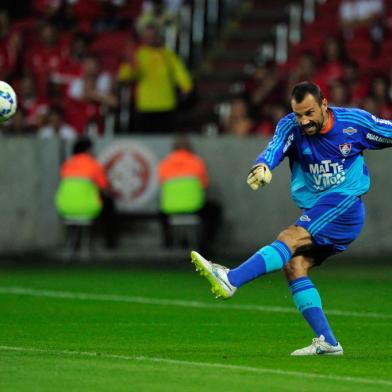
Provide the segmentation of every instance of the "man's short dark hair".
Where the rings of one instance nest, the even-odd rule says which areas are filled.
[[[90,138],[83,136],[77,139],[73,147],[73,153],[74,155],[82,153],[89,151],[92,147],[92,143],[90,139]]]
[[[312,95],[319,104],[320,106],[324,98],[323,94],[319,86],[316,84],[312,82],[304,81],[306,82],[301,82],[296,85],[293,89],[291,96],[291,99],[294,99],[297,103],[301,103],[308,94]]]

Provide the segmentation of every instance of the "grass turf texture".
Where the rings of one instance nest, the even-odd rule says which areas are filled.
[[[392,267],[365,265],[347,265],[343,261],[327,263],[313,272],[312,277],[322,295],[325,309],[333,311],[328,317],[345,351],[344,357],[289,357],[291,351],[309,344],[313,336],[305,322],[295,310],[287,285],[279,273],[267,276],[244,287],[229,301],[217,301],[211,295],[207,281],[199,276],[190,265],[180,270],[162,270],[77,268],[25,270],[0,269],[0,391],[109,391],[239,391],[318,391],[392,391],[392,347],[390,336],[392,321]],[[337,310],[357,313],[353,315],[336,315]],[[10,293],[10,287],[19,287],[15,292]],[[90,293],[90,298],[77,293]],[[256,305],[253,310],[245,305]],[[374,313],[384,314],[383,318]]]

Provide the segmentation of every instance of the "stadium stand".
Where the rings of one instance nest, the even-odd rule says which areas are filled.
[[[384,12],[369,26],[358,25],[351,37],[347,35],[347,28],[339,18],[340,10],[344,0],[276,0],[272,3],[258,0],[238,1],[233,0],[207,1],[178,2],[176,28],[165,35],[166,44],[176,50],[193,72],[196,84],[196,99],[182,108],[181,129],[206,134],[227,133],[226,125],[233,98],[240,97],[248,102],[251,122],[257,124],[241,134],[271,134],[276,115],[284,110],[293,77],[304,52],[314,56],[314,80],[328,88],[337,81],[349,90],[349,105],[366,106],[372,98],[371,84],[374,78],[384,78],[387,102],[382,104],[382,113],[390,103],[391,94],[392,32],[392,5],[386,0],[376,1],[383,6]],[[105,1],[81,0],[73,1],[29,0],[17,11],[6,1],[0,16],[0,78],[9,82],[19,90],[25,77],[30,74],[35,79],[36,101],[63,107],[68,123],[75,112],[74,108],[68,112],[67,90],[73,78],[81,77],[83,73],[82,58],[89,54],[97,55],[103,72],[107,72],[115,78],[121,60],[130,55],[135,48],[137,20],[144,13],[145,2],[141,0]],[[113,85],[119,99],[119,105],[115,107],[87,100],[86,105],[94,109],[94,114],[84,116],[88,119],[79,126],[79,132],[86,132],[92,120],[96,121],[112,134],[116,132],[129,133],[132,116],[132,86]],[[345,68],[349,62],[356,69],[356,77],[360,82],[360,94],[353,93],[352,81],[345,78]],[[335,44],[339,45],[340,57],[327,66],[321,49],[328,46],[333,53]],[[249,92],[250,85],[259,97],[256,103]],[[270,77],[259,78],[266,66]],[[77,48],[83,40],[85,46],[83,50]],[[44,116],[38,126],[44,126],[46,120]],[[376,115],[381,110],[376,101]],[[330,74],[331,79],[326,81],[325,74]]]
[[[200,77],[199,87],[206,90],[200,95],[204,98],[199,107],[200,113],[195,116],[210,124],[204,131],[215,133],[225,132],[227,119],[233,97],[242,96],[248,100],[254,119],[260,125],[254,127],[251,133],[266,134],[265,123],[272,132],[274,121],[272,114],[276,107],[270,103],[275,100],[276,91],[274,88],[256,107],[247,93],[248,86],[257,78],[261,68],[267,66],[272,61],[279,66],[279,83],[288,87],[279,89],[281,93],[278,99],[284,106],[293,83],[291,79],[296,71],[296,67],[304,67],[300,60],[303,55],[313,57],[314,64],[313,75],[305,74],[301,75],[314,79],[330,96],[330,89],[336,92],[336,84],[340,83],[348,92],[348,100],[347,105],[365,107],[369,97],[373,95],[371,89],[373,79],[382,77],[386,84],[385,88],[388,92],[382,105],[375,105],[375,114],[381,115],[387,113],[383,108],[390,106],[390,81],[392,38],[392,12],[390,2],[384,2],[385,12],[387,16],[378,21],[383,30],[382,41],[376,46],[367,28],[360,26],[356,31],[356,35],[349,39],[343,36],[342,23],[339,18],[339,9],[342,4],[342,0],[304,1],[297,12],[298,2],[290,1],[276,1],[272,7],[260,1],[248,2],[233,27],[224,37],[220,46],[226,50],[214,52],[209,69]],[[281,24],[287,24],[286,41],[287,48],[279,42],[279,34],[285,34]],[[355,84],[345,72],[350,68],[354,67],[357,74]],[[270,67],[269,76],[263,82],[264,86],[277,76]],[[303,15],[298,32],[295,28],[297,13]]]

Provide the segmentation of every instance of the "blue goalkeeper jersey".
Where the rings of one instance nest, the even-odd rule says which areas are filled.
[[[332,107],[329,112],[333,115],[333,124],[331,129],[326,133],[309,136],[302,132],[294,113],[290,113],[279,121],[274,136],[265,149],[256,159],[256,163],[265,163],[272,171],[287,155],[292,173],[291,186],[292,197],[299,208],[312,208],[319,198],[331,192],[359,196],[364,194],[370,189],[370,180],[368,170],[363,157],[363,150],[368,149],[380,149],[392,146],[392,121],[381,119],[361,109]]]

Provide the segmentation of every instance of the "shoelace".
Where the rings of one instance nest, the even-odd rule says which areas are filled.
[[[324,342],[324,338],[323,340],[321,337],[316,337],[318,338],[313,338],[312,341],[312,346],[315,346],[319,344]]]
[[[217,276],[215,273],[215,276],[226,286],[228,290],[233,290],[233,287],[227,279],[224,279],[219,272]],[[220,264],[211,263],[212,269],[223,271],[227,271],[228,269],[223,266],[219,265]]]
[[[218,269],[222,269],[223,267],[220,265],[215,263],[211,263],[211,266],[214,268]]]

